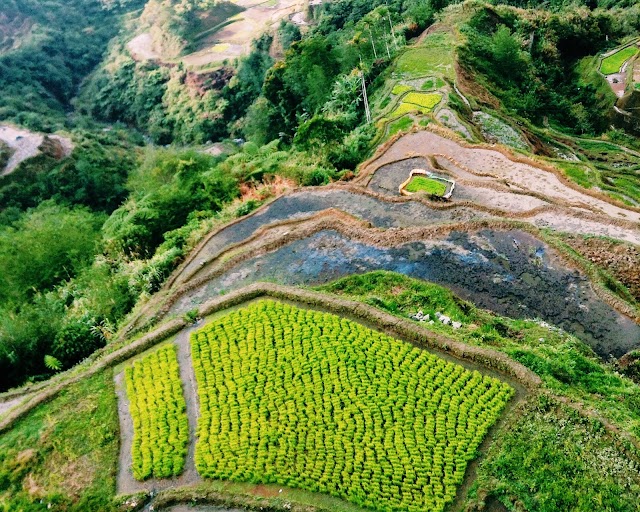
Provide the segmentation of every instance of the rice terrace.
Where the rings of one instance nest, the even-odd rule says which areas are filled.
[[[0,149],[0,263],[0,512],[243,512],[254,511],[337,512],[587,512],[640,510],[640,136],[623,108],[635,109],[640,6],[613,0],[532,7],[530,2],[315,1],[219,2],[183,0],[101,1],[99,10],[69,14],[66,4],[50,0],[51,14],[27,15],[13,2],[0,11],[0,69],[11,69],[3,57],[41,43],[41,25],[63,34],[57,15],[79,20],[77,48],[90,43],[104,55],[74,83],[78,93],[65,104],[56,88],[43,103],[36,102],[42,83],[29,85],[26,103],[0,89],[0,122],[6,133]]]

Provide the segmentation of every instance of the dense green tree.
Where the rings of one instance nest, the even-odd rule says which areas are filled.
[[[213,157],[195,151],[161,150],[150,150],[143,164],[131,175],[128,186],[131,191],[129,199],[111,215],[103,227],[107,252],[114,257],[121,253],[130,258],[150,257],[164,239],[164,233],[179,228],[185,223],[192,212],[199,210],[213,212],[219,211],[225,203],[234,198],[238,193],[237,183],[233,177],[216,167],[217,160]]]
[[[104,217],[100,215],[96,215],[83,208],[69,208],[50,202],[45,202],[36,208],[26,213],[13,226],[0,229],[0,303],[18,303],[40,291],[46,290],[63,281],[72,277],[79,271],[90,263],[96,251],[96,244]]]

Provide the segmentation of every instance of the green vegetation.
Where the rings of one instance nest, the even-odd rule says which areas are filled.
[[[98,375],[75,384],[62,391],[60,395],[50,402],[39,406],[22,419],[9,431],[0,435],[0,511],[43,512],[50,510],[62,510],[70,512],[86,512],[99,510],[103,512],[116,512],[112,502],[115,490],[119,442],[118,414],[112,372],[104,371]]]
[[[616,52],[602,60],[600,70],[604,75],[618,73],[625,62],[636,55],[638,52],[638,48],[634,45],[628,47]]]
[[[388,116],[394,118],[398,118],[406,114],[411,113],[423,113],[421,112],[427,113],[427,111],[423,111],[415,105],[403,102],[399,104],[397,108]]]
[[[610,44],[607,40],[637,33],[637,24],[620,22],[628,17],[621,11],[591,10],[581,7],[552,10],[540,9],[520,10],[504,5],[478,5],[460,28],[466,41],[458,52],[459,62],[476,83],[473,89],[484,102],[490,97],[497,98],[506,112],[515,113],[541,126],[546,119],[553,125],[574,133],[601,132],[609,128],[608,112],[612,105],[602,100],[611,94],[603,92],[605,86],[603,77],[584,68],[585,58],[598,54]],[[529,7],[535,5],[516,1],[514,5]],[[591,70],[598,70],[592,57]]]
[[[429,75],[437,75],[449,78],[453,78],[453,43],[451,35],[447,33],[438,32],[430,35],[426,38],[421,46],[407,50],[400,56],[396,62],[394,72],[405,78],[417,77],[421,77]]]
[[[4,305],[20,303],[30,296],[34,290],[46,291],[67,277],[75,275],[90,263],[94,253],[102,219],[81,208],[70,209],[51,202],[44,202],[37,208],[24,215],[12,226],[0,229],[0,300]]]
[[[142,6],[144,0],[126,0],[117,2],[73,0],[49,0],[44,4],[38,0],[4,0],[2,6],[2,16],[0,26],[0,119],[13,122],[34,130],[49,130],[62,126],[65,122],[65,114],[83,79],[98,65],[109,42],[119,31],[121,15]]]
[[[0,173],[5,169],[13,153],[13,149],[4,142],[0,140]]]
[[[16,218],[10,226],[0,227],[0,296],[3,300],[0,318],[0,385],[2,389],[51,376],[52,370],[44,365],[44,355],[55,357],[67,369],[107,343],[139,297],[155,292],[184,255],[196,243],[199,230],[206,230],[226,205],[238,196],[237,180],[229,167],[219,167],[219,159],[190,150],[150,149],[136,168],[129,173],[126,189],[129,193],[128,199],[107,218],[103,213],[93,213],[86,208],[61,206],[50,201],[24,213],[13,207]],[[16,186],[8,184],[7,193]]]
[[[570,162],[566,162],[555,162],[555,165],[563,170],[568,178],[583,187],[588,188],[592,188],[597,183],[595,180],[595,174],[589,166],[585,164]]]
[[[434,78],[428,78],[424,81],[420,87],[421,90],[428,90],[437,89],[445,86],[445,83],[443,79],[439,77]]]
[[[610,127],[614,94],[600,73],[598,55],[623,44],[640,31],[640,4],[632,0],[549,0],[542,9],[538,0],[462,4],[445,9],[450,0],[351,0],[314,5],[305,33],[289,22],[254,42],[249,56],[213,69],[186,70],[179,56],[214,43],[215,34],[240,7],[211,0],[3,0],[0,16],[0,118],[43,133],[58,130],[73,141],[74,151],[65,159],[52,151],[29,160],[0,181],[0,390],[44,379],[71,368],[104,346],[108,353],[128,342],[118,335],[133,309],[142,306],[207,233],[293,185],[320,185],[348,177],[385,136],[439,121],[430,112],[445,101],[465,125],[476,110],[476,124],[488,139],[545,157],[575,182],[635,206],[640,203],[638,139]],[[264,301],[216,320],[192,340],[202,406],[197,461],[203,475],[237,482],[207,481],[213,489],[249,489],[247,482],[297,486],[304,503],[347,512],[363,506],[380,510],[438,510],[451,500],[489,425],[493,423],[511,392],[510,388],[344,319]],[[406,319],[418,312],[446,314],[461,326],[435,323],[427,328],[461,342],[497,349],[541,376],[543,391],[520,406],[478,467],[467,505],[480,511],[497,499],[510,510],[631,510],[637,508],[639,455],[628,441],[640,438],[640,387],[624,375],[638,379],[638,354],[605,363],[578,339],[540,321],[503,318],[478,309],[438,286],[383,272],[347,278],[320,288],[376,306]],[[118,452],[118,422],[111,370],[62,390],[51,402],[38,406],[0,437],[0,511],[113,512]],[[133,454],[136,478],[176,476],[184,469],[188,427],[175,350],[172,344],[136,362],[124,372],[136,433]],[[601,263],[602,245],[588,253],[571,253],[566,237],[545,231],[539,236],[582,261],[592,278],[633,307],[638,303],[635,252],[610,246],[620,257]],[[134,61],[125,45],[138,33],[148,32],[172,64]],[[632,55],[633,47],[603,60],[602,71],[615,70]],[[376,125],[365,123],[361,75],[368,90]],[[408,187],[440,193],[441,183],[417,178]],[[0,170],[13,151],[0,142]],[[471,103],[471,110],[451,88],[455,80]],[[439,23],[418,43],[416,38],[435,20]],[[226,154],[212,157],[216,151],[223,140]]]
[[[491,141],[495,141],[521,150],[528,150],[529,147],[518,131],[499,118],[483,112],[475,112],[474,119],[479,125],[485,138]]]
[[[413,119],[409,116],[405,116],[389,124],[388,130],[388,134],[391,136],[399,132],[408,130],[413,124]]]
[[[405,188],[406,191],[412,193],[422,192],[433,195],[439,196],[443,196],[446,191],[446,185],[440,181],[423,176],[415,175]]]
[[[393,95],[401,95],[406,92],[414,90],[413,89],[413,87],[403,84],[398,84],[393,87],[392,92]]]
[[[410,92],[404,96],[401,103],[397,107],[388,117],[397,118],[409,113],[416,112],[416,113],[427,114],[439,103],[442,97],[438,94],[429,94],[414,92]]]
[[[616,131],[610,131],[600,140],[577,138],[568,139],[563,142],[572,146],[582,158],[583,162],[574,164],[570,162],[565,163],[561,162],[553,163],[565,171],[570,178],[583,186],[597,186],[605,193],[617,199],[632,205],[640,202],[640,184],[637,177],[637,172],[640,168],[640,159],[635,151],[627,149],[619,144],[628,144],[632,146],[633,141]]]
[[[25,161],[11,174],[0,179],[0,225],[9,224],[17,219],[24,210],[38,206],[41,202],[52,199],[60,204],[85,206],[96,212],[103,212],[109,214],[120,205],[127,195],[126,182],[128,174],[137,166],[138,144],[141,139],[122,129],[114,129],[106,132],[96,133],[83,130],[76,130],[73,136],[74,150],[69,158],[59,161],[44,155]]]
[[[596,502],[602,510],[634,510],[638,493],[637,467],[640,463],[640,452],[629,443],[606,431],[601,420],[587,417],[543,394],[540,398],[531,400],[511,421],[492,445],[486,458],[480,463],[477,479],[469,493],[470,502],[476,504],[494,497],[509,507],[521,504],[528,510],[572,510],[588,512]],[[421,310],[432,316],[439,311],[464,324],[457,330],[437,322],[427,327],[468,344],[486,346],[505,352],[541,376],[546,388],[579,404],[583,410],[598,414],[614,423],[614,429],[640,436],[640,387],[600,360],[581,342],[557,329],[529,320],[514,320],[493,315],[459,299],[445,288],[389,272],[374,272],[350,277],[322,286],[320,290],[347,296],[404,317]]]
[[[342,295],[364,302],[405,318],[421,310],[433,318],[436,312],[440,312],[463,324],[459,329],[436,322],[428,328],[470,345],[488,346],[501,351],[525,365],[541,377],[546,387],[561,395],[569,397],[586,405],[617,424],[624,431],[640,437],[640,387],[605,364],[584,343],[560,330],[533,320],[518,320],[501,317],[480,309],[458,298],[443,287],[390,272],[379,271],[348,277],[317,288],[320,290]]]
[[[134,428],[132,448],[132,468],[134,477],[139,480],[144,480],[150,477],[163,478],[179,475],[183,471],[189,438],[189,428],[175,345],[168,345],[135,362],[125,370],[127,395]]]
[[[327,493],[379,510],[440,510],[455,497],[457,485],[462,482],[467,462],[473,458],[480,443],[514,391],[497,380],[463,368],[335,315],[305,310],[272,301],[261,301],[213,321],[192,336],[192,353],[200,401],[196,465],[201,476],[238,481],[276,483]]]
[[[543,396],[523,410],[521,416],[510,428],[506,429],[490,448],[487,458],[481,462],[475,487],[509,505],[517,502],[527,510],[552,511],[566,510],[583,511],[597,510],[628,511],[637,509],[640,486],[637,471],[640,455],[636,449],[630,446],[621,448],[598,420],[586,418],[575,411]]]
[[[431,110],[441,101],[442,97],[440,94],[428,94],[417,92],[410,92],[403,97],[403,102],[404,102],[416,105],[426,110]]]

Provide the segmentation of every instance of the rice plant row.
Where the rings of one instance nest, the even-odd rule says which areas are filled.
[[[195,459],[198,472],[205,477],[257,483],[275,483],[334,495],[357,504],[383,511],[440,511],[455,498],[457,486],[462,482],[468,461],[474,458],[481,441],[512,395],[514,389],[500,381],[446,361],[413,346],[334,315],[301,309],[275,301],[260,301],[215,320],[192,335],[192,355],[201,406]]]
[[[132,469],[134,477],[140,481],[151,477],[166,478],[178,475],[183,471],[189,438],[188,420],[176,352],[175,345],[168,345],[139,360],[125,369],[126,386],[134,428],[132,448]]]

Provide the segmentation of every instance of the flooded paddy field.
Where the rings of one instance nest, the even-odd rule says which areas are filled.
[[[499,314],[516,318],[539,318],[574,334],[587,343],[602,357],[619,356],[640,345],[640,326],[608,305],[596,294],[586,276],[568,266],[545,244],[528,233],[517,230],[484,230],[474,233],[454,231],[444,238],[419,240],[394,247],[382,247],[352,239],[334,230],[327,229],[283,246],[274,251],[247,259],[178,298],[168,311],[168,315],[179,316],[205,302],[210,298],[258,281],[267,281],[290,285],[317,285],[350,275],[381,269],[393,271],[446,286],[463,298]]]

